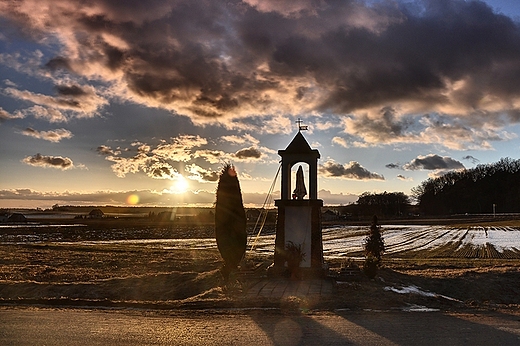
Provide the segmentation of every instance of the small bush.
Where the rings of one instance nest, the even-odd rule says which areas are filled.
[[[292,278],[300,278],[300,271],[299,267],[301,262],[305,260],[305,254],[302,250],[302,244],[297,245],[290,241],[286,243],[285,254],[285,258],[287,262],[289,272]]]
[[[381,259],[385,249],[384,242],[378,222],[377,216],[374,216],[373,219],[368,236],[365,238],[364,247],[365,257],[365,261],[363,267],[365,274],[370,278],[374,278],[381,263]]]
[[[375,278],[378,269],[379,263],[377,259],[371,256],[367,256],[363,265],[363,271],[367,277],[371,279]]]

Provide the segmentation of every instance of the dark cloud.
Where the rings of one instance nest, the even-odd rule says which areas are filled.
[[[397,174],[397,178],[400,180],[405,181],[411,181],[414,179],[410,178],[408,178],[405,176],[400,174],[398,176]]]
[[[40,133],[39,132],[31,128],[26,128],[26,129],[21,132],[25,135],[32,136],[36,136]]]
[[[461,159],[470,161],[474,164],[475,164],[481,161],[476,158],[470,155],[466,155],[468,156],[465,156]]]
[[[204,181],[211,182],[217,182],[219,178],[219,176],[218,172],[206,172],[201,175],[201,179]]]
[[[257,159],[261,157],[262,155],[261,151],[256,148],[252,147],[248,147],[250,148],[245,148],[240,150],[235,153],[235,156],[240,159],[244,159],[251,158]]]
[[[30,115],[53,122],[66,122],[76,115],[86,117],[98,115],[109,102],[130,102],[167,109],[176,114],[189,115],[195,124],[217,123],[230,128],[243,130],[287,114],[324,113],[342,116],[343,135],[332,140],[346,147],[388,145],[403,143],[441,144],[450,149],[493,149],[491,142],[510,139],[511,135],[501,130],[511,122],[520,122],[520,31],[519,24],[506,16],[495,13],[484,2],[459,0],[445,1],[426,0],[408,1],[315,1],[311,0],[277,1],[260,0],[202,1],[127,1],[123,3],[106,0],[95,0],[77,3],[64,0],[42,0],[38,6],[30,0],[0,4],[0,16],[14,28],[5,34],[7,40],[19,30],[37,43],[53,41],[53,50],[41,49],[31,61],[33,74],[39,74],[56,84],[54,96],[45,95],[39,90],[26,90],[13,86],[3,89],[5,95],[36,104],[13,114]],[[235,152],[238,159],[259,159],[261,154],[252,150]],[[259,126],[258,131],[284,132],[287,126]],[[11,59],[20,65],[29,61],[19,52],[12,52]],[[13,116],[0,110],[0,122]]]
[[[369,171],[363,167],[357,162],[352,161],[348,164],[344,165],[337,163],[329,159],[325,164],[321,165],[319,169],[321,174],[322,174],[326,177],[343,178],[347,179],[360,180],[384,180],[383,176],[377,173],[373,173]]]
[[[152,166],[146,169],[147,174],[152,177],[156,179],[172,179],[177,176],[178,176],[178,172],[174,169],[169,164],[165,163],[154,163]]]
[[[64,96],[82,96],[87,95],[90,93],[79,86],[75,85],[59,85],[55,87],[59,95]]]
[[[452,169],[456,170],[465,168],[462,163],[453,159],[449,157],[444,156],[444,157],[434,154],[430,154],[426,156],[420,156],[412,160],[411,162],[404,165],[403,168],[407,170],[448,170]]]
[[[394,163],[390,163],[384,166],[387,168],[392,169],[397,169],[402,167],[398,164]]]
[[[63,139],[68,139],[73,136],[71,132],[65,129],[59,129],[47,131],[39,131],[31,128],[27,128],[21,132],[24,135],[36,138],[45,140],[56,143],[61,141]]]
[[[71,70],[72,70],[69,63],[67,59],[63,57],[55,57],[51,59],[44,65],[48,68],[53,71],[60,69]]]
[[[55,88],[58,94],[56,97],[24,90],[20,90],[12,87],[5,88],[4,92],[11,97],[34,103],[33,109],[27,109],[23,111],[38,113],[46,112],[50,114],[38,116],[42,118],[65,118],[61,114],[58,116],[52,115],[53,112],[59,112],[64,111],[76,114],[79,117],[90,117],[96,114],[100,108],[109,102],[103,97],[99,96],[94,87],[90,86],[83,86],[81,87],[76,85],[68,86],[61,85]]]
[[[352,116],[357,128],[350,129],[355,133],[370,132],[374,140],[385,141],[393,137],[400,138],[410,131],[410,123],[401,115],[434,112],[457,116],[478,113],[492,119],[499,113],[511,115],[509,121],[518,121],[519,108],[510,100],[520,97],[520,33],[518,23],[503,15],[494,13],[484,2],[456,0],[448,1],[422,0],[407,2],[321,1],[175,1],[119,2],[100,0],[78,3],[61,0],[42,0],[38,6],[28,0],[2,6],[2,16],[35,40],[54,35],[62,46],[61,51],[46,61],[47,72],[58,76],[65,70],[112,85],[113,96],[156,107],[161,107],[205,121],[243,116],[273,114],[273,110],[290,113],[312,110]],[[61,107],[80,108],[84,101],[76,99],[82,88],[58,87],[60,96],[76,96],[62,101]]]
[[[377,143],[382,142],[388,142],[401,139],[406,136],[406,131],[412,123],[410,120],[398,118],[394,109],[390,107],[383,107],[378,113],[376,117],[371,117],[365,114],[354,117],[351,116],[351,121],[347,120],[349,132],[364,138],[368,142],[373,142]]]
[[[520,70],[505,68],[520,54],[519,32],[517,24],[507,17],[495,14],[485,3],[473,1],[418,1],[414,4],[421,6],[420,11],[405,5],[400,6],[402,18],[398,23],[390,24],[382,32],[371,32],[363,28],[338,30],[322,37],[322,45],[328,47],[339,47],[332,50],[332,54],[346,53],[340,63],[330,64],[328,68],[340,71],[340,76],[335,83],[336,87],[322,105],[323,109],[333,109],[339,112],[348,112],[376,105],[415,100],[425,105],[449,102],[443,92],[448,86],[445,82],[462,80],[470,76],[462,94],[457,95],[459,104],[467,106],[476,105],[484,92],[503,97],[515,90],[519,83],[501,74],[508,70],[518,75]],[[500,87],[494,83],[499,80],[508,81]],[[500,73],[493,78],[493,71]]]
[[[110,147],[105,145],[102,145],[98,147],[97,146],[96,151],[101,155],[108,155],[115,156],[121,154],[121,151],[119,150],[114,150]]]
[[[191,164],[186,167],[186,171],[190,173],[189,179],[196,180],[200,182],[214,182],[218,181],[220,174],[220,172],[205,169],[195,164]]]
[[[23,162],[29,165],[41,167],[50,167],[65,170],[73,168],[73,162],[70,158],[58,156],[44,156],[39,153],[38,154],[24,158]]]

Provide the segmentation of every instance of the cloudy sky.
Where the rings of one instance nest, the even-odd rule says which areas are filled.
[[[310,128],[303,133],[310,145],[320,151],[319,196],[327,204],[348,204],[364,192],[406,192],[424,180],[451,170],[495,162],[504,157],[518,158],[520,124],[520,3],[516,1],[410,0],[275,0],[200,0],[88,0],[0,0],[0,207],[48,207],[54,204],[137,205],[177,206],[191,204],[212,205],[218,173],[225,162],[236,165],[246,205],[262,205],[277,172],[279,161],[278,150],[286,148],[298,130],[297,118]]]

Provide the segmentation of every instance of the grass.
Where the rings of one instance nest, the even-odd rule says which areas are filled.
[[[0,304],[54,304],[118,306],[135,306],[155,308],[189,307],[244,306],[248,304],[275,305],[281,302],[246,302],[241,295],[265,270],[272,262],[272,255],[247,253],[248,268],[262,268],[256,275],[239,277],[230,285],[224,285],[218,269],[224,264],[216,248],[200,249],[166,248],[143,244],[115,243],[81,243],[76,241],[78,236],[83,237],[78,228],[49,230],[53,237],[43,235],[47,239],[63,239],[58,242],[16,243],[0,242]],[[487,258],[486,254],[495,254],[467,246],[457,253],[458,243],[430,250],[410,251],[389,255],[383,255],[383,265],[374,281],[361,276],[356,277],[346,284],[337,286],[335,294],[312,306],[317,308],[386,309],[413,304],[444,309],[458,309],[471,307],[492,308],[497,305],[520,307],[520,258]],[[456,303],[432,297],[428,298],[409,295],[400,295],[385,290],[385,287],[402,287],[412,285],[424,290],[455,298],[463,303]],[[192,230],[161,229],[150,231],[152,235],[176,236],[185,237],[188,230],[190,238],[199,234]],[[134,235],[140,238],[146,236],[145,231],[132,228],[126,232],[116,232],[118,239]],[[326,260],[332,272],[340,270],[349,258]],[[508,224],[494,222],[477,225],[486,227],[490,225],[498,227],[511,226],[511,220]],[[107,232],[91,233],[93,241],[97,236],[107,239]],[[23,230],[29,234],[33,230]]]

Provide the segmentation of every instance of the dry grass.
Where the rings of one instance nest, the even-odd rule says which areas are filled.
[[[262,301],[248,302],[243,299],[243,292],[266,273],[264,269],[273,262],[270,256],[248,254],[247,272],[253,275],[237,275],[232,283],[224,284],[219,272],[222,262],[217,249],[172,249],[123,243],[98,243],[84,244],[77,242],[77,237],[85,238],[85,233],[73,228],[67,231],[55,229],[44,236],[51,240],[55,237],[67,241],[34,243],[0,243],[0,304],[18,304],[132,306],[151,308],[241,306],[283,306],[284,302]],[[383,257],[383,265],[376,280],[369,280],[362,275],[349,278],[346,282],[337,285],[335,294],[318,302],[306,303],[308,308],[391,309],[413,304],[448,310],[472,308],[519,307],[520,303],[520,259],[503,256],[491,251],[466,247],[456,251],[457,243],[431,251],[423,250]],[[402,287],[415,286],[438,295],[429,297],[410,294],[397,294],[384,289],[388,287]],[[145,232],[136,228],[127,233],[122,232],[111,234],[122,239],[131,235],[145,237]],[[347,260],[328,260],[332,273],[338,272]],[[175,236],[175,229],[154,230],[147,236],[161,234],[171,237]],[[92,239],[107,233],[90,233]],[[186,237],[186,230],[181,230],[178,237]],[[252,273],[251,268],[263,268]],[[196,231],[190,230],[192,236],[197,236]]]

